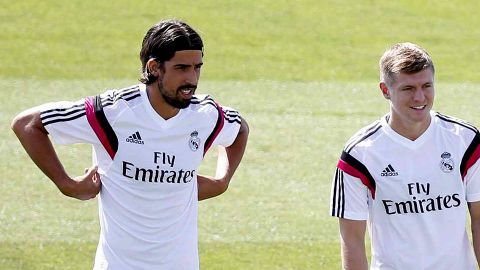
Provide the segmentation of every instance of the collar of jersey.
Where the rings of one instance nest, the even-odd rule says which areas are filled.
[[[146,113],[153,121],[153,122],[157,124],[161,127],[164,128],[168,128],[175,125],[178,121],[183,118],[184,113],[185,109],[180,109],[178,113],[173,117],[167,120],[166,120],[159,115],[154,109],[151,105],[146,90],[146,85],[144,84],[140,84],[140,91],[141,97],[143,101],[142,103]]]
[[[435,112],[430,110],[431,120],[429,126],[425,132],[419,137],[413,141],[399,134],[391,128],[387,121],[388,114],[381,118],[382,127],[384,132],[394,141],[408,148],[412,149],[416,149],[423,145],[427,141],[429,140],[433,133],[435,117],[434,118]]]

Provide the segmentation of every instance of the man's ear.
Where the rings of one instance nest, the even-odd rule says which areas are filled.
[[[379,87],[382,92],[383,95],[385,99],[389,100],[390,98],[390,92],[387,85],[383,82],[380,82]]]
[[[163,69],[160,63],[154,59],[152,58],[147,61],[146,66],[148,70],[148,72],[158,78],[159,77],[163,76]]]

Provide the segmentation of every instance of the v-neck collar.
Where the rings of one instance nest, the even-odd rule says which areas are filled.
[[[429,140],[433,133],[435,117],[434,111],[430,111],[431,120],[428,127],[418,138],[413,141],[399,134],[391,128],[387,121],[390,116],[390,114],[385,115],[381,120],[383,129],[386,134],[393,140],[398,143],[408,148],[413,149],[417,149],[422,146],[425,142]]]
[[[153,120],[153,122],[157,124],[163,128],[168,128],[175,125],[177,123],[183,118],[185,109],[180,109],[176,115],[166,120],[157,113],[150,103],[146,89],[146,85],[144,84],[140,84],[140,93],[143,100],[143,106],[147,115]]]

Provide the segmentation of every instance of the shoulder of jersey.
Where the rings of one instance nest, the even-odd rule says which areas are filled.
[[[190,109],[192,110],[206,112],[216,112],[219,105],[218,105],[210,95],[194,95],[191,100]]]
[[[234,123],[241,124],[241,118],[239,112],[229,107],[224,107],[214,101],[212,97],[208,95],[195,95],[191,100],[190,109],[198,112],[203,113],[209,116],[213,119],[217,119],[219,110],[220,108],[222,112],[223,119],[229,123]]]
[[[470,134],[474,135],[479,133],[478,129],[472,124],[468,122],[461,119],[435,112],[435,117],[441,127],[452,132],[453,133],[460,135],[466,135]]]
[[[99,95],[102,101],[102,105],[104,109],[111,109],[124,106],[133,107],[141,102],[140,85],[135,85],[121,89],[109,90]]]
[[[378,131],[380,131],[382,127],[382,122],[379,120],[376,121],[362,128],[358,131],[349,139],[345,145],[344,150],[344,151],[348,153],[349,152],[355,147],[356,147],[364,145],[370,145],[364,142],[366,142],[372,139],[382,133]]]

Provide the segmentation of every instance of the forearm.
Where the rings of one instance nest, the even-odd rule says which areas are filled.
[[[242,123],[238,134],[233,144],[228,147],[219,147],[216,172],[215,178],[207,176],[198,176],[197,182],[198,184],[198,196],[199,200],[206,199],[217,196],[223,193],[227,190],[229,183],[241,161],[247,144],[249,130],[246,121],[242,119]]]
[[[226,148],[220,147],[219,146],[217,163],[216,176],[214,177],[199,175],[197,176],[198,190],[198,199],[202,200],[218,196],[225,192],[227,189],[234,172],[240,163],[241,157],[239,159],[237,155],[232,156],[228,156]]]
[[[218,156],[216,172],[216,178],[220,179],[224,179],[228,183],[233,176],[243,157],[247,142],[248,138],[249,130],[248,125],[244,119],[242,119],[242,124],[236,139],[229,147],[220,147],[218,152]]]
[[[473,224],[473,221],[471,225],[472,227],[472,236],[473,246],[475,254],[477,261],[477,265],[480,264],[480,221],[475,221]]]
[[[365,250],[365,243],[366,221],[353,220],[341,219],[339,221],[340,228],[342,260],[344,270],[368,270],[368,263]]]
[[[41,123],[39,112],[32,110],[34,111],[27,111],[20,114],[14,119],[11,126],[16,135],[24,148],[34,163],[41,169],[43,173],[53,181],[62,192],[67,184],[69,178],[65,170],[60,162],[46,131]]]
[[[225,192],[228,186],[224,181],[215,179],[211,177],[207,176],[198,175],[197,177],[198,189],[198,200],[203,200],[218,196]]]
[[[478,266],[480,263],[480,202],[469,202],[468,205],[470,215],[471,225],[472,238],[473,246]]]
[[[355,245],[342,243],[342,262],[344,270],[368,270],[368,263],[366,255],[364,243],[360,243]]]

